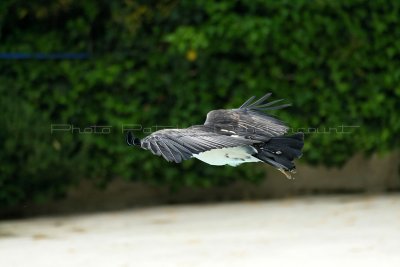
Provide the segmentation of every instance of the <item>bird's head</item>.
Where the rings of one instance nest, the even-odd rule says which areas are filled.
[[[141,140],[139,138],[135,137],[131,131],[129,131],[126,136],[126,141],[129,146],[133,146],[133,145],[137,146],[141,146]]]

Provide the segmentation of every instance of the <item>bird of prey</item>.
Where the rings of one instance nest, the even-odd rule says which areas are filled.
[[[265,111],[280,109],[290,106],[290,104],[275,105],[284,99],[267,102],[265,101],[272,95],[269,93],[255,101],[253,96],[236,109],[222,109],[210,111],[203,125],[197,125],[182,129],[165,129],[154,132],[143,139],[136,138],[130,130],[125,138],[129,146],[138,146],[159,156],[170,162],[180,163],[184,160],[195,158],[211,165],[224,165],[237,166],[243,163],[252,162],[263,162],[271,165],[283,173],[286,177],[291,178],[291,173],[295,173],[294,159],[301,157],[304,140],[303,133],[299,132],[289,136],[285,135],[289,128],[285,123],[272,116],[265,113]]]

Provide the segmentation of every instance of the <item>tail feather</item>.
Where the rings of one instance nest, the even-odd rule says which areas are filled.
[[[285,173],[287,171],[294,172],[295,168],[295,164],[292,162],[296,158],[300,158],[302,155],[302,150],[304,143],[304,134],[300,132],[295,134],[291,136],[286,136],[274,137],[269,140],[262,145],[256,148],[258,153],[256,157],[265,162],[277,168],[283,172],[286,176],[290,177],[291,176]]]

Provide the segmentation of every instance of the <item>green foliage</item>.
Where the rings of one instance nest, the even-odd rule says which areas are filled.
[[[146,152],[125,146],[121,124],[141,124],[145,127],[168,125],[183,127],[204,122],[205,114],[213,108],[235,108],[250,96],[272,92],[275,98],[285,98],[293,104],[292,108],[276,113],[296,130],[321,132],[307,134],[303,160],[312,164],[341,165],[356,152],[368,153],[388,151],[399,147],[400,121],[400,1],[340,0],[299,0],[285,1],[263,0],[241,1],[101,1],[87,0],[38,1],[4,0],[0,4],[0,52],[88,52],[92,56],[87,60],[0,60],[0,128],[0,205],[12,205],[33,200],[38,201],[61,196],[69,186],[85,176],[102,185],[115,176],[171,187],[224,185],[239,179],[258,181],[263,177],[263,169],[248,164],[238,168],[212,167],[193,160],[176,166]],[[50,124],[68,123],[82,129],[91,125],[109,125],[113,127],[110,135],[50,132]],[[342,125],[360,127],[347,129],[352,133],[335,133]]]

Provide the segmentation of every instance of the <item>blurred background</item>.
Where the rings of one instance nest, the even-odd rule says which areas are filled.
[[[86,203],[88,190],[96,199],[91,208],[117,207],[139,203],[252,198],[310,193],[376,191],[399,190],[400,96],[400,3],[396,1],[274,1],[268,0],[246,1],[79,1],[70,0],[33,1],[5,0],[0,2],[0,88],[1,92],[0,135],[0,211],[4,213],[26,214],[32,212],[33,206],[56,211],[61,206],[49,207],[50,203],[83,192]],[[273,92],[272,100],[284,98],[292,107],[274,113],[292,127],[291,132],[303,131],[305,135],[304,155],[300,162],[298,180],[288,182],[274,170],[259,164],[245,164],[237,168],[209,166],[193,159],[178,165],[169,163],[144,151],[125,146],[123,130],[132,127],[140,138],[162,127],[186,127],[204,122],[207,112],[213,109],[237,107],[252,95],[261,96],[268,92]],[[69,210],[90,208],[80,201]]]
[[[229,200],[286,201],[297,196],[307,197],[354,193],[390,197],[391,201],[375,204],[375,210],[361,218],[368,224],[375,215],[385,211],[393,222],[398,222],[400,217],[390,217],[398,211],[400,178],[400,2],[387,0],[316,0],[188,1],[168,0],[146,1],[43,0],[39,1],[1,0],[0,8],[0,217],[7,220],[24,217],[112,210],[178,203],[206,203],[209,208]],[[291,126],[290,132],[305,132],[304,156],[297,161],[298,173],[295,180],[288,180],[276,170],[261,164],[244,164],[238,167],[214,167],[195,160],[173,164],[140,149],[129,147],[125,144],[124,129],[134,129],[138,138],[164,127],[181,128],[203,123],[207,112],[213,109],[238,107],[253,94],[259,97],[269,92],[273,93],[271,100],[284,99],[293,106],[273,113]],[[155,229],[161,229],[169,220],[155,215]],[[335,199],[331,207],[342,207],[338,203],[353,203],[352,200]],[[288,214],[299,214],[308,207],[304,208],[288,209]],[[311,210],[306,216],[320,218],[326,216]],[[47,239],[45,234],[32,234],[33,240]],[[12,233],[0,229],[0,237],[13,237]],[[361,208],[357,206],[346,206],[350,213]],[[388,236],[400,232],[394,225]],[[231,210],[222,206],[216,215]],[[189,208],[182,211],[183,217],[192,212]],[[82,228],[75,227],[74,234],[82,232]],[[246,218],[246,209],[239,209]],[[187,262],[181,266],[196,266]],[[44,223],[44,232],[50,228]],[[165,213],[156,209],[155,214]]]

